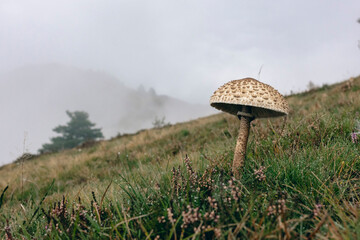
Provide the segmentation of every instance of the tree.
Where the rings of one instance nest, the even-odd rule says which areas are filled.
[[[56,152],[64,149],[68,149],[73,148],[85,142],[98,139],[103,138],[103,135],[100,128],[92,128],[96,125],[88,120],[89,114],[85,112],[81,111],[69,112],[71,111],[66,111],[66,114],[69,116],[70,120],[66,125],[60,125],[54,128],[53,131],[61,135],[56,137],[51,138],[51,143],[44,144],[39,151],[41,153],[52,152]]]
[[[310,91],[315,89],[318,88],[312,81],[308,81],[310,82],[307,84],[307,89]]]
[[[156,116],[154,121],[152,123],[154,128],[161,128],[166,126],[170,126],[171,125],[170,122],[166,123],[165,120],[165,116],[160,119]]]

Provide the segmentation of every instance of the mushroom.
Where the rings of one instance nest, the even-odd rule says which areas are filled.
[[[256,118],[278,117],[283,116],[288,114],[288,104],[285,99],[277,90],[266,84],[260,82],[252,78],[245,78],[238,80],[233,80],[218,88],[210,98],[210,104],[217,109],[237,116],[240,121],[240,128],[233,160],[232,171],[236,178],[240,178],[240,170],[243,166],[246,153],[246,150],[250,127],[250,122]]]

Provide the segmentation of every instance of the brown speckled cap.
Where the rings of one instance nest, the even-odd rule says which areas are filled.
[[[242,106],[251,106],[251,115],[256,118],[275,117],[283,116],[288,114],[288,104],[282,95],[275,89],[268,85],[260,82],[252,78],[246,78],[238,80],[233,80],[218,88],[210,98],[210,104],[217,109],[235,115],[242,109]]]

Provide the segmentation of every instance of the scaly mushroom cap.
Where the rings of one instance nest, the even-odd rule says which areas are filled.
[[[220,110],[235,115],[242,109],[242,106],[251,106],[251,115],[256,118],[275,117],[283,116],[288,114],[288,104],[282,95],[277,90],[266,84],[260,82],[252,78],[245,78],[240,80],[233,80],[218,88],[210,98],[210,105]]]

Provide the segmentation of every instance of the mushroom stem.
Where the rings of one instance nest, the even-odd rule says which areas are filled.
[[[234,156],[232,168],[232,172],[238,180],[240,177],[240,169],[243,167],[245,158],[248,139],[250,128],[250,123],[254,118],[247,115],[251,112],[250,107],[243,107],[242,112],[239,112],[238,118],[240,119],[240,128],[236,146]],[[246,114],[241,114],[243,113],[248,113]]]

